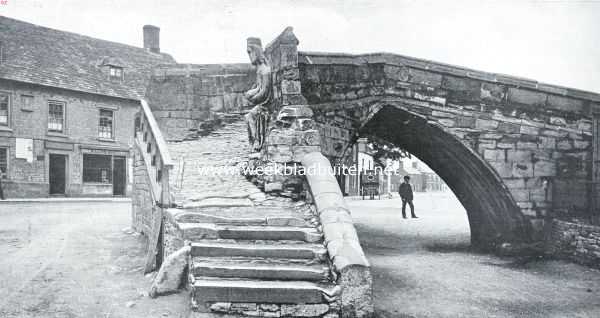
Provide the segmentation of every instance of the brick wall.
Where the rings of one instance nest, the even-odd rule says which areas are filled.
[[[48,196],[48,153],[54,153],[68,155],[67,195],[82,195],[82,153],[92,149],[104,149],[105,152],[128,156],[130,146],[133,142],[134,119],[139,107],[139,101],[128,100],[65,90],[4,80],[0,80],[0,91],[9,93],[11,97],[9,129],[0,129],[0,147],[9,147],[9,163],[8,180],[2,183],[6,189],[5,193],[8,198],[13,197]],[[47,133],[48,100],[65,102],[66,122],[64,134]],[[103,108],[114,110],[113,125],[114,141],[102,141],[98,139],[99,110]],[[33,139],[33,162],[15,158],[16,138]],[[32,96],[31,104],[25,105],[22,101],[22,96]]]

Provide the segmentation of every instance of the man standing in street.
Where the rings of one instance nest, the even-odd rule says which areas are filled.
[[[413,192],[410,184],[409,183],[410,177],[408,176],[404,176],[404,182],[400,185],[399,189],[399,193],[402,200],[402,212],[403,218],[407,219],[406,214],[406,208],[407,202],[410,207],[411,213],[411,217],[413,218],[417,218],[417,217],[414,212],[413,197]]]

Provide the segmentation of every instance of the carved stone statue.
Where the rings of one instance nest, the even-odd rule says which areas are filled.
[[[260,151],[264,143],[266,136],[268,123],[269,119],[272,83],[271,67],[264,55],[260,38],[247,38],[247,51],[251,62],[256,68],[256,83],[251,89],[244,93],[245,98],[249,101],[251,105],[256,105],[245,116],[248,128],[249,141],[252,151],[256,152]]]

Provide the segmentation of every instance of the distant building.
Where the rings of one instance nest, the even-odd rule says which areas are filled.
[[[435,191],[446,191],[448,188],[444,181],[432,170],[424,163],[417,158],[413,156],[410,158],[405,158],[395,161],[389,159],[386,163],[386,167],[379,167],[379,171],[389,171],[389,175],[382,173],[379,174],[379,194],[392,193],[397,193],[399,186],[403,181],[404,176],[409,176],[411,185],[414,192]],[[353,196],[362,194],[361,190],[360,174],[368,170],[375,169],[376,163],[373,157],[373,152],[366,138],[360,138],[353,147],[349,161],[344,164],[347,166],[354,166],[358,169],[356,174],[338,175],[338,182],[344,194]]]
[[[48,28],[0,16],[0,175],[6,197],[43,197],[51,195],[81,196],[100,195],[127,195],[131,185],[130,152],[134,138],[134,120],[153,68],[160,64],[175,62],[171,56],[160,52],[158,27],[144,26],[144,49]]]

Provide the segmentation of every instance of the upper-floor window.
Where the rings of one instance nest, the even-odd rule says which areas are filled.
[[[8,126],[9,110],[10,97],[9,94],[0,92],[0,125],[7,126]]]
[[[113,78],[121,80],[123,77],[123,68],[121,67],[113,66],[109,66],[110,70],[109,68],[110,77]]]
[[[48,116],[48,130],[54,132],[64,132],[65,114],[65,103],[56,101],[48,101],[48,108],[49,111]]]
[[[4,178],[3,179],[7,178],[8,158],[8,149],[6,148],[0,148],[0,178]]]
[[[113,112],[114,111],[110,110],[101,109],[100,112],[99,120],[98,137],[108,139],[113,139]]]

